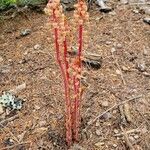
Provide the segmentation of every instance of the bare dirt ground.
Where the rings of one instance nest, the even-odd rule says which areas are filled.
[[[82,111],[81,141],[70,149],[73,150],[125,150],[129,149],[142,150],[146,150],[150,149],[150,137],[149,133],[150,127],[150,26],[143,22],[144,14],[132,12],[134,8],[127,5],[119,5],[114,2],[114,11],[106,14],[98,12],[95,6],[90,10],[90,27],[89,31],[90,35],[89,46],[86,52],[96,54],[102,56],[102,65],[100,69],[96,70],[89,68],[84,68],[87,87],[85,90],[82,103]],[[0,93],[13,89],[17,86],[26,83],[26,88],[16,93],[19,97],[25,100],[23,107],[20,111],[6,112],[0,115],[0,150],[6,149],[21,150],[63,150],[67,149],[65,142],[64,113],[64,103],[61,77],[59,69],[55,61],[55,51],[53,47],[52,34],[47,23],[48,19],[46,15],[30,11],[24,15],[19,15],[13,19],[1,21],[0,26],[0,54],[1,58],[0,67]],[[20,31],[26,29],[30,29],[31,33],[26,36],[20,36]],[[99,116],[95,122],[90,122]],[[123,101],[125,105],[117,105],[122,103]]]

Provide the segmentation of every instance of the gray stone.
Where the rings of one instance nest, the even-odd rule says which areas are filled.
[[[147,17],[143,19],[144,22],[150,25],[150,17]]]
[[[144,72],[146,69],[145,63],[143,62],[139,63],[138,63],[137,67],[139,71]]]
[[[112,118],[112,114],[108,112],[106,113],[102,116],[102,120],[103,119],[107,120]]]
[[[24,29],[26,30],[22,30],[20,34],[22,36],[26,36],[30,34],[31,33],[31,29]]]

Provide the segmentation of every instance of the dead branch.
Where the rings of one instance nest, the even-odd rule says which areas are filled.
[[[142,131],[138,129],[131,129],[133,130],[126,131],[126,134],[134,133],[138,133]],[[113,136],[118,137],[119,137],[124,135],[123,131],[122,133],[116,134]]]

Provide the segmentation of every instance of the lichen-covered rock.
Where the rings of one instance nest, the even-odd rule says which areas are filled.
[[[20,99],[15,97],[15,96],[8,92],[4,92],[2,96],[0,98],[0,105],[6,108],[10,108],[14,110],[20,110],[22,107],[22,103],[24,102]]]

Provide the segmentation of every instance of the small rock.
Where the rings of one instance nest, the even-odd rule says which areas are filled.
[[[116,148],[117,146],[117,144],[113,144],[113,147]]]
[[[31,29],[24,29],[26,30],[22,30],[20,34],[22,36],[26,36],[30,34],[31,33]]]
[[[14,145],[14,143],[13,139],[9,138],[7,138],[4,142],[4,143],[6,146],[10,146]]]
[[[106,41],[106,45],[109,45],[113,42],[110,41]]]
[[[147,77],[150,77],[150,73],[146,72],[143,72],[143,75]]]
[[[113,110],[112,113],[115,114],[117,113],[117,110]]]
[[[118,137],[115,139],[119,140],[122,138]]]
[[[100,7],[100,11],[106,13],[110,12],[112,9],[112,8],[107,6],[103,0],[101,0],[97,1],[97,2]]]
[[[138,14],[139,12],[139,10],[135,9],[134,8],[133,13]]]
[[[104,17],[96,17],[95,20],[98,21],[102,19]]]
[[[4,62],[3,61],[3,59],[0,55],[0,63]]]
[[[147,17],[143,19],[144,22],[150,25],[150,17]]]
[[[94,146],[100,147],[105,145],[105,143],[103,142],[98,142],[94,144],[96,145]]]
[[[41,49],[41,46],[38,44],[37,43],[34,47],[35,50],[37,50]]]
[[[134,139],[139,139],[139,136],[138,135],[134,135]]]
[[[109,106],[108,101],[104,101],[100,104],[104,107],[108,107]]]
[[[114,53],[116,50],[114,47],[111,49],[111,53]]]
[[[4,111],[2,105],[0,103],[0,115],[3,114]]]
[[[100,8],[100,12],[108,13],[113,10],[112,9],[112,8],[107,6],[106,7]]]
[[[121,71],[117,69],[116,72],[118,75],[121,75]]]
[[[114,16],[116,15],[116,12],[114,11],[108,13],[111,15]]]
[[[145,63],[143,62],[139,63],[138,62],[137,68],[139,71],[144,72],[146,69]]]
[[[108,112],[106,113],[102,116],[102,120],[103,119],[107,120],[112,118],[112,114]]]
[[[100,136],[101,134],[101,130],[96,130],[95,134],[96,132],[96,135]]]
[[[116,129],[114,129],[114,133],[117,134],[120,132]]]
[[[8,59],[8,63],[9,61],[10,63],[14,61],[12,59]]]
[[[122,44],[119,43],[115,46],[120,49],[121,47],[122,49]]]
[[[129,69],[127,67],[123,66],[122,65],[122,70],[125,71],[129,71]]]

